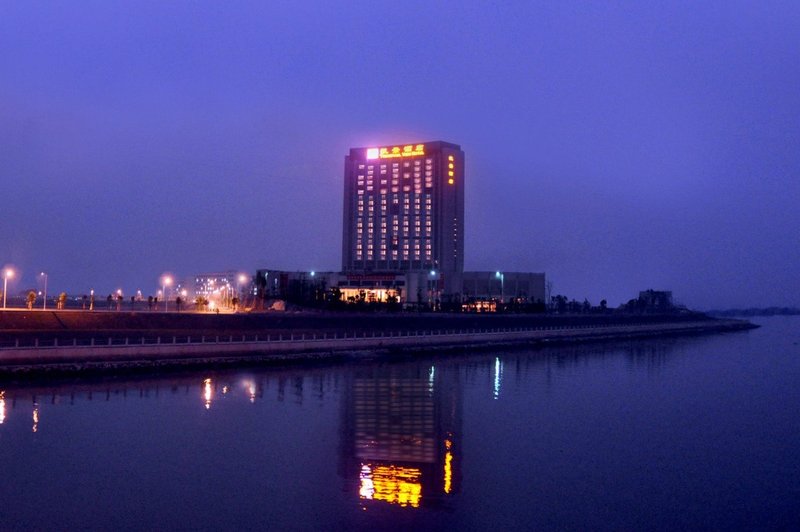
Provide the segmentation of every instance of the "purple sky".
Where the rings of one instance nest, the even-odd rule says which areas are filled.
[[[672,289],[677,300],[697,308],[755,305],[800,305],[800,3],[791,2],[542,3],[388,2],[82,2],[2,2],[0,8],[0,259],[22,272],[14,291],[35,285],[38,271],[48,271],[51,290],[153,292],[164,270],[183,276],[223,269],[272,268],[334,270],[340,268],[343,159],[349,147],[442,139],[460,144],[466,153],[466,269],[546,271],[556,293],[617,305],[645,288]]]

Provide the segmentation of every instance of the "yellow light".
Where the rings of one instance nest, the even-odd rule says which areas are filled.
[[[451,178],[452,177],[454,176],[454,172],[453,171],[449,171],[448,174]]]
[[[453,178],[449,178],[448,181],[449,184],[452,185],[454,184],[454,180]]]
[[[392,158],[411,157],[425,155],[424,144],[398,146],[375,148],[369,148],[367,151],[367,159],[377,158],[386,159]]]
[[[448,161],[454,161],[454,157],[453,155],[449,155],[448,157]]]
[[[450,168],[448,169],[452,169],[454,168],[454,164],[452,163],[453,162],[449,163],[448,167]]]
[[[409,506],[417,508],[420,504],[422,487],[421,482],[421,473],[420,469],[398,466],[376,466],[372,468],[368,465],[362,465],[360,477],[360,485],[359,494],[361,498],[379,500],[404,507]]]
[[[451,452],[447,451],[445,456],[444,475],[444,492],[448,495],[451,491],[452,487],[452,464],[453,456]]]

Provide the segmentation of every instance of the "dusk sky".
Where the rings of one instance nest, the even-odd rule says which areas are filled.
[[[545,271],[556,293],[617,306],[647,288],[673,290],[676,300],[698,309],[800,304],[800,2],[787,2],[341,2],[54,2],[0,1],[0,264],[13,264],[22,274],[9,288],[15,292],[36,285],[39,271],[49,273],[50,291],[155,293],[160,273],[170,271],[182,278],[203,272],[234,269],[251,273],[258,267],[321,271],[341,268],[343,161],[349,147],[442,140],[459,144],[466,154],[466,270]]]

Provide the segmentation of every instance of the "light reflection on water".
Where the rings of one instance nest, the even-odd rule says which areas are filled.
[[[419,356],[347,363],[177,374],[160,377],[110,377],[98,380],[74,379],[61,383],[38,381],[0,384],[0,472],[16,481],[0,483],[4,529],[57,528],[141,529],[146,528],[342,529],[385,528],[667,528],[790,525],[798,515],[791,493],[800,492],[800,458],[790,450],[800,446],[796,409],[800,368],[797,344],[785,340],[795,322],[780,322],[779,335],[764,329],[744,334],[461,356]],[[37,505],[25,494],[35,492],[49,505]]]

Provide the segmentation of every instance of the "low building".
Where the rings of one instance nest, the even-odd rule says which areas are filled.
[[[463,272],[462,283],[462,299],[476,301],[495,301],[506,302],[515,301],[532,303],[545,302],[545,273],[515,272],[479,271]]]
[[[480,306],[480,311],[495,311],[497,302],[543,303],[545,299],[545,275],[541,273],[507,272],[466,272],[462,274],[455,274],[433,270],[420,272],[337,272],[291,271],[258,269],[255,276],[255,295],[262,299],[283,299],[296,302],[317,302],[333,297],[333,290],[337,288],[339,299],[345,302],[385,303],[394,302],[407,306],[424,305],[434,308],[459,308],[462,302]]]

